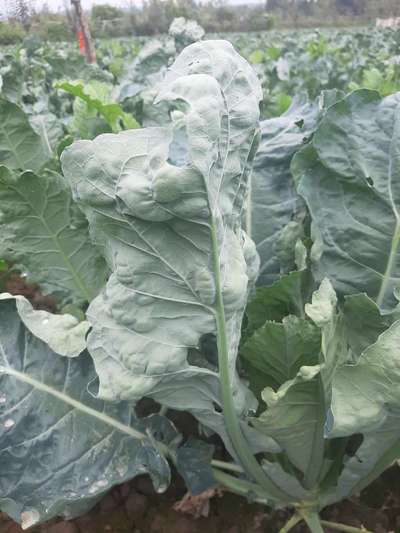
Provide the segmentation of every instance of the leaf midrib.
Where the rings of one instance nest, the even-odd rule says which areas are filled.
[[[25,169],[25,162],[22,162],[18,154],[15,150],[14,145],[11,141],[10,136],[2,124],[1,129],[1,131],[5,137],[6,139],[9,151],[12,153],[15,159],[18,164],[19,168],[24,169]]]
[[[0,365],[0,375],[5,374],[13,377],[37,390],[50,395],[68,405],[89,416],[91,416],[104,423],[138,440],[144,440],[147,436],[133,428],[124,424],[104,413],[98,411],[54,388],[49,386],[22,372],[16,370],[11,367]]]
[[[388,194],[389,202],[393,212],[396,222],[396,223],[391,243],[391,246],[386,268],[383,274],[382,283],[376,300],[377,306],[382,306],[393,270],[396,264],[396,258],[400,243],[400,215],[395,202],[394,199],[392,187],[393,175],[393,156],[392,152],[395,147],[395,139],[399,124],[399,116],[400,108],[396,107],[393,125],[393,133],[390,140],[389,151],[388,176]]]
[[[50,237],[53,241],[56,247],[59,251],[60,255],[66,266],[76,286],[80,291],[86,301],[90,302],[92,298],[92,294],[90,290],[86,285],[64,251],[62,247],[58,236],[54,233],[51,230],[42,214],[37,211],[34,205],[30,203],[29,199],[25,197],[21,191],[17,188],[10,186],[16,193],[19,196],[30,206],[32,211],[41,222],[48,233]],[[47,197],[46,199],[46,206],[47,204]]]

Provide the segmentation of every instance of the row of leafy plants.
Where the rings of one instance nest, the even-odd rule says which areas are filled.
[[[197,23],[180,18],[171,25],[170,35],[150,40],[144,38],[103,40],[97,42],[98,66],[86,66],[75,45],[63,43],[57,48],[32,36],[26,39],[21,46],[6,48],[0,53],[0,72],[3,96],[23,108],[27,114],[57,116],[58,129],[62,128],[75,138],[91,138],[110,129],[93,108],[88,112],[85,102],[74,103],[71,97],[56,87],[62,81],[82,84],[87,94],[93,94],[105,104],[118,103],[124,111],[131,113],[142,125],[163,124],[163,115],[151,114],[151,103],[157,84],[163,79],[166,69],[184,46],[204,37],[204,30]],[[277,32],[244,34],[230,34],[228,38],[245,58],[254,65],[263,85],[262,117],[267,118],[280,115],[288,109],[294,95],[305,95],[314,100],[322,90],[338,89],[346,91],[362,88],[377,90],[383,97],[400,89],[399,33],[394,30],[368,29],[340,31],[323,31]]]
[[[313,103],[300,97],[283,116],[259,122],[262,89],[255,72],[227,41],[203,41],[184,48],[158,84],[154,105],[147,104],[148,117],[161,116],[164,124],[132,129],[133,115],[120,106],[117,114],[81,83],[60,81],[58,86],[86,104],[110,129],[90,140],[51,142],[46,126],[36,130],[30,111],[2,98],[0,136],[0,256],[58,300],[59,314],[34,310],[25,297],[0,296],[0,508],[27,528],[56,516],[72,518],[92,507],[111,486],[147,472],[157,490],[163,492],[170,482],[170,464],[177,468],[193,495],[217,485],[272,507],[292,507],[293,515],[283,532],[304,520],[312,532],[321,532],[325,526],[349,531],[345,526],[323,522],[318,513],[326,506],[361,491],[400,455],[398,278],[399,274],[399,93],[384,98],[377,91],[357,90],[347,96],[339,91],[326,91]],[[168,418],[168,409],[188,410],[198,421],[203,435],[218,434],[233,461],[216,460],[208,440],[184,439]],[[139,419],[134,406],[143,397],[154,399],[161,407],[161,413]]]
[[[294,95],[305,94],[314,100],[322,90],[338,89],[346,91],[362,88],[377,90],[384,97],[400,89],[399,51],[400,47],[399,32],[393,29],[384,31],[369,28],[354,30],[310,31],[270,34],[266,38],[262,35],[254,35],[252,39],[237,35],[233,42],[238,45],[239,49],[255,66],[262,82],[264,94],[263,110],[264,116],[269,117],[281,114],[288,109]]]

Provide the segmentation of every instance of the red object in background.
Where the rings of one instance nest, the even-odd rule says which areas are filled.
[[[85,54],[85,42],[84,35],[82,30],[79,30],[77,33],[77,37],[79,45],[79,48],[82,54]]]

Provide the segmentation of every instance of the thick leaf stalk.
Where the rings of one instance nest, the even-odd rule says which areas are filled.
[[[216,311],[217,333],[219,371],[221,386],[221,395],[224,415],[228,433],[232,441],[233,447],[246,473],[256,481],[260,486],[266,490],[269,497],[281,502],[290,502],[290,496],[285,492],[267,476],[254,456],[243,433],[235,408],[231,384],[231,378],[229,368],[229,351],[226,326],[225,312],[221,286],[218,243],[214,223],[211,227],[212,236],[213,258],[214,264],[217,300]]]

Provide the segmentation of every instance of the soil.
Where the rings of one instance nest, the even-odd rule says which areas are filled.
[[[55,312],[57,307],[54,298],[42,294],[38,285],[26,283],[23,277],[20,276],[18,272],[10,272],[7,276],[4,285],[4,291],[14,295],[23,295],[30,301],[35,309],[44,310],[51,312]]]
[[[210,501],[209,516],[197,518],[177,511],[173,507],[185,494],[185,488],[179,476],[175,474],[173,483],[165,494],[160,495],[155,492],[148,477],[142,475],[129,483],[116,487],[89,513],[73,521],[56,521],[31,529],[31,533],[211,533],[277,533],[291,515],[289,511],[273,511],[259,505],[247,503],[244,499],[228,493],[214,496]],[[325,520],[336,521],[378,533],[400,532],[400,468],[395,465],[358,497],[327,508],[322,514]],[[21,528],[5,516],[0,514],[0,533],[22,533]],[[293,529],[293,533],[306,533],[307,529],[302,524]],[[324,529],[328,533],[335,533],[329,529]]]
[[[249,503],[241,497],[219,491],[208,495],[202,503],[198,518],[182,511],[191,507],[186,500],[181,504],[186,492],[182,479],[175,473],[170,488],[162,495],[155,492],[148,476],[141,476],[130,482],[113,488],[94,509],[85,515],[72,521],[55,520],[41,526],[28,530],[32,533],[278,533],[290,517],[290,511],[282,510],[274,511],[262,506]],[[394,465],[359,496],[330,507],[322,512],[323,519],[342,523],[360,528],[364,527],[374,533],[400,533],[400,466]],[[41,294],[37,286],[26,284],[24,280],[17,275],[12,274],[8,279],[6,290],[14,294],[24,294],[37,308],[55,311],[55,301]],[[193,419],[186,414],[172,412],[171,417],[184,435],[196,433],[196,425]],[[0,533],[22,533],[22,529],[4,514],[0,513]],[[141,407],[140,415],[148,414],[155,406],[146,401]],[[292,533],[305,533],[309,530],[301,524],[292,529]],[[223,455],[223,451],[216,441],[218,455]],[[333,530],[325,529],[326,533],[333,533]]]

